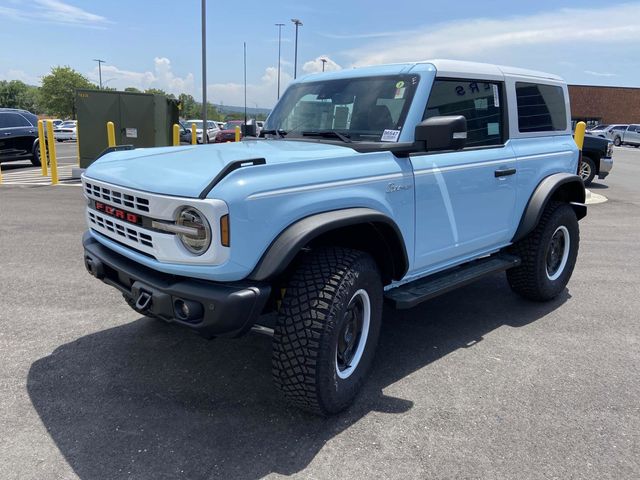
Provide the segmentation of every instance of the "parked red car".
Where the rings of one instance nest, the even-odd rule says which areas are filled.
[[[239,119],[235,121],[230,121],[226,122],[222,130],[218,131],[214,139],[214,143],[235,142],[235,131],[236,127],[241,127],[245,123]]]

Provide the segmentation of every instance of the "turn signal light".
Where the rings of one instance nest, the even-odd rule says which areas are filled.
[[[220,232],[221,244],[226,247],[230,247],[230,236],[229,219],[229,215],[225,215],[220,218]]]

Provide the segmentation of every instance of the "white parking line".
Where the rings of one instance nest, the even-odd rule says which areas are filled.
[[[17,185],[40,186],[46,186],[51,185],[51,176],[46,177],[42,176],[40,167],[33,167],[21,169],[11,170],[2,172],[2,185]],[[80,179],[71,179],[72,171],[75,165],[58,165],[58,171],[59,185],[67,185],[80,186]]]

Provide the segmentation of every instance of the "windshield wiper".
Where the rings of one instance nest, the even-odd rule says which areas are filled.
[[[267,130],[263,130],[259,133],[261,134],[268,135],[266,134],[275,135],[279,138],[282,138],[287,135],[288,132],[282,129],[265,129]]]
[[[331,137],[335,137],[341,140],[346,143],[351,143],[352,141],[348,134],[344,134],[334,130],[326,130],[322,131],[305,131],[301,132],[302,136],[308,136]]]

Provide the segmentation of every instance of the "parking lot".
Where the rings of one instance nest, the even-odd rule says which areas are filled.
[[[51,177],[42,176],[42,172],[41,167],[34,167],[29,159],[24,161],[6,162],[2,164],[2,184],[7,185],[51,185]],[[60,184],[77,184],[78,182],[72,180],[72,169],[77,166],[77,146],[75,142],[56,142],[56,150],[58,169],[58,175]]]
[[[81,188],[11,184],[11,173],[36,171],[28,163],[2,166],[6,185],[0,186],[0,353],[0,415],[2,479],[226,478],[251,479],[292,475],[302,478],[523,478],[640,479],[640,275],[640,148],[615,148],[612,176],[591,186],[594,193],[607,196],[608,202],[592,206],[582,224],[579,260],[567,291],[550,304],[531,303],[512,294],[503,275],[495,275],[402,313],[388,309],[373,372],[352,409],[325,420],[286,407],[271,383],[270,338],[260,335],[209,341],[171,325],[138,316],[113,289],[87,275],[82,264],[81,235],[85,228]],[[61,163],[74,164],[75,143],[57,146]]]

